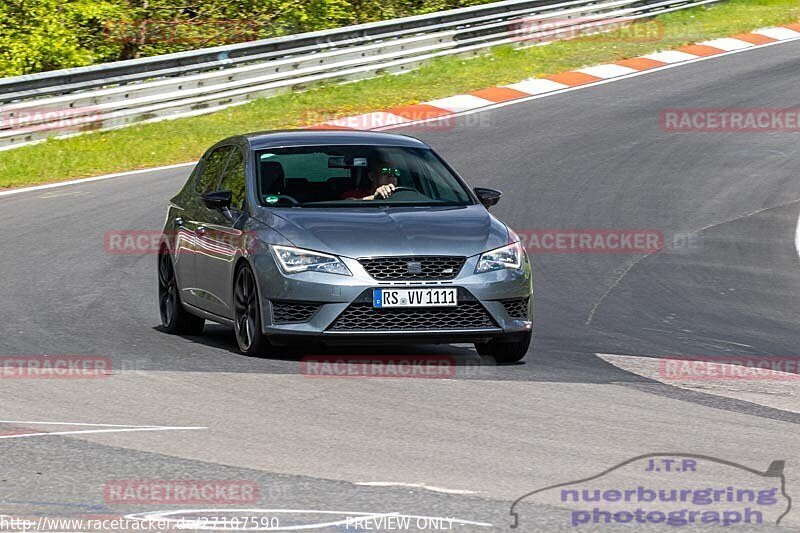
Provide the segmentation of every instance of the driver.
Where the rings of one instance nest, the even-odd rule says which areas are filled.
[[[367,169],[367,175],[369,183],[366,188],[349,190],[342,194],[342,199],[357,199],[364,200],[387,199],[392,195],[397,187],[397,183],[400,173],[399,169],[395,168],[376,160],[375,162],[370,164]]]

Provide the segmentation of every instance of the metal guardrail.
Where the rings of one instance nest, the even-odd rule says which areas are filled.
[[[504,44],[531,45],[576,35],[590,27],[593,31],[655,15],[720,1],[714,0],[507,0],[500,2],[368,24],[94,66],[34,74],[0,80],[0,150],[24,145],[50,137],[212,112],[256,98],[304,89],[321,82],[336,83],[365,78],[380,74],[405,72],[432,58],[453,55],[478,55],[489,47]]]

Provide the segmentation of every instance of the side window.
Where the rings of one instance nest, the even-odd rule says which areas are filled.
[[[232,207],[239,209],[243,208],[245,197],[245,167],[244,154],[238,147],[234,147],[219,188],[221,190],[228,190],[232,191]]]
[[[216,149],[205,158],[203,169],[198,177],[196,184],[196,192],[203,194],[216,190],[221,174],[225,167],[231,148],[230,146],[225,146]]]

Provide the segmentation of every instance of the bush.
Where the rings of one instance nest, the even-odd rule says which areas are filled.
[[[337,27],[484,3],[489,0],[187,0],[180,2],[173,0],[3,0],[0,4],[0,76],[4,77],[154,55],[237,42]]]

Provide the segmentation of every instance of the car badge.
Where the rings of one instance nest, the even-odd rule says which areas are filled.
[[[407,263],[407,272],[410,274],[418,274],[422,273],[422,266],[421,262],[417,261],[410,261],[408,262]]]

